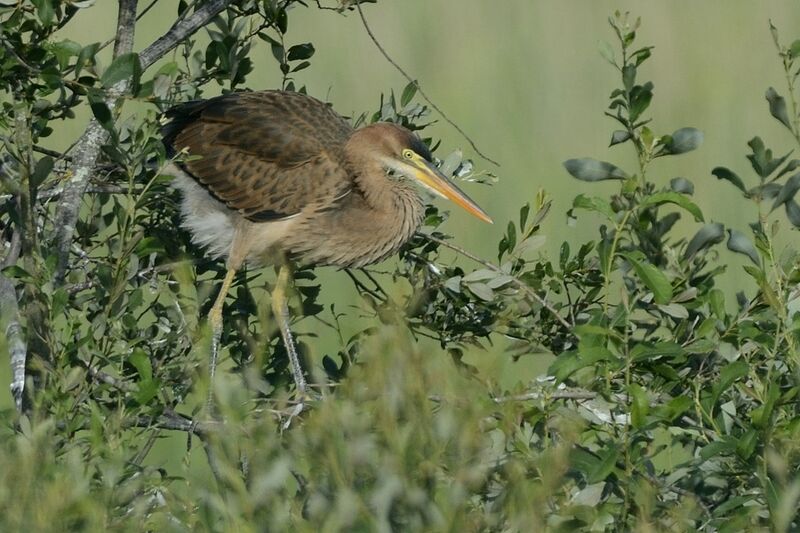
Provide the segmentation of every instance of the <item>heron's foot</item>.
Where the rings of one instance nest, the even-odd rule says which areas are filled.
[[[291,400],[289,408],[285,412],[286,418],[282,425],[282,429],[288,429],[295,417],[299,416],[302,412],[310,409],[312,405],[322,399],[322,395],[316,392],[307,389],[303,392],[297,391],[293,399]]]
[[[222,320],[221,310],[213,307],[208,318],[209,325],[211,326],[212,332],[211,340],[208,373],[209,379],[206,400],[206,409],[208,413],[212,412],[213,406],[213,397],[216,369],[219,357],[219,353],[221,348]]]

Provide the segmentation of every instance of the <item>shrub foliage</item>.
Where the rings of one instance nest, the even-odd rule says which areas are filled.
[[[654,49],[637,43],[638,21],[618,13],[609,19],[617,43],[601,52],[620,77],[606,112],[614,124],[609,147],[635,152],[637,168],[624,169],[605,161],[579,157],[563,163],[567,173],[586,184],[567,214],[574,224],[600,223],[596,239],[578,245],[564,241],[556,260],[541,255],[541,225],[552,205],[544,191],[522,208],[499,240],[497,258],[478,258],[454,245],[438,228],[447,215],[430,206],[421,230],[396,259],[375,269],[341,272],[361,298],[358,308],[319,304],[320,287],[313,269],[297,270],[293,314],[301,349],[319,342],[313,328],[331,329],[339,341],[316,349],[322,360],[305,359],[323,398],[294,420],[285,352],[268,306],[272,272],[243,271],[225,308],[224,364],[213,385],[217,416],[204,410],[209,334],[204,320],[223,265],[205,258],[182,231],[158,130],[162,110],[215,89],[246,90],[253,44],[270,46],[280,74],[276,87],[304,91],[293,78],[313,60],[314,44],[293,42],[289,22],[293,9],[323,9],[351,15],[362,7],[353,2],[325,5],[294,0],[180,2],[172,31],[137,54],[131,47],[137,2],[120,0],[119,26],[112,56],[101,45],[62,39],[59,32],[93,3],[74,0],[0,1],[0,88],[3,92],[0,216],[2,329],[15,376],[16,409],[4,412],[0,444],[0,528],[4,530],[453,530],[632,530],[787,531],[799,529],[800,471],[798,249],[779,245],[781,234],[800,226],[800,160],[774,153],[759,136],[748,143],[752,175],[740,176],[723,166],[697,172],[740,190],[748,232],[706,219],[691,180],[661,173],[658,160],[699,149],[704,135],[695,127],[656,126],[648,117],[655,89],[640,73]],[[518,358],[548,351],[556,356],[545,377],[510,392],[462,360],[465,346],[484,344],[502,336],[513,339],[507,356]],[[771,27],[788,86],[766,91],[767,109],[800,146],[800,40],[786,47]],[[423,133],[430,114],[411,83],[396,95],[391,91],[353,123],[393,120]],[[43,147],[87,106],[94,117],[84,134],[63,154]],[[750,285],[731,295],[717,285],[733,254],[743,257]],[[486,179],[457,153],[442,156],[442,169],[456,179]],[[618,183],[612,195],[592,194],[598,180]],[[445,263],[455,249],[464,261]],[[681,218],[692,230],[674,230]]]

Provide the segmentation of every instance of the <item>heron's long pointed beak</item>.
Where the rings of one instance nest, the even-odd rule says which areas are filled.
[[[489,215],[461,190],[447,177],[443,174],[431,163],[418,156],[411,160],[414,170],[414,177],[420,182],[435,192],[457,204],[471,214],[482,220],[491,224],[493,221]]]

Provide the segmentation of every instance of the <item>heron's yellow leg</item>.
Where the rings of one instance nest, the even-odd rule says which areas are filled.
[[[227,271],[218,295],[209,313],[208,318],[209,323],[212,329],[212,334],[211,351],[209,365],[209,403],[211,398],[215,373],[220,347],[220,339],[222,331],[223,321],[222,315],[223,305],[234,279],[236,272],[236,268],[229,268]]]
[[[274,316],[278,323],[291,366],[292,375],[302,402],[306,395],[307,385],[289,326],[289,319],[287,290],[290,279],[291,270],[285,263],[280,268],[276,284],[272,292],[272,308]]]

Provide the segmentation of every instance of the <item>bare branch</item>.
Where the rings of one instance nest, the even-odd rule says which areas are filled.
[[[522,394],[493,398],[494,403],[502,403],[522,401],[527,401],[543,399],[561,399],[584,400],[590,400],[597,397],[597,393],[584,390],[560,390],[552,391],[542,390],[540,391],[533,391]]]
[[[121,380],[89,364],[88,362],[81,360],[80,362],[82,363],[92,377],[101,382],[109,385],[123,392],[132,392],[136,389],[131,383]]]
[[[118,17],[117,26],[113,56],[116,57],[132,52],[136,17],[136,12],[138,0],[119,0]]]
[[[139,56],[143,71],[174,48],[181,42],[203,27],[215,16],[228,6],[231,0],[210,0],[205,3],[189,16],[176,22],[169,31],[145,49]]]
[[[109,134],[97,120],[92,118],[76,146],[76,152],[73,156],[72,177],[66,184],[57,209],[55,220],[56,233],[55,242],[57,261],[54,277],[56,285],[63,283],[69,260],[69,252],[76,223],[81,199],[86,188],[93,168],[101,152],[101,147],[109,139]],[[114,53],[114,58],[132,51],[137,0],[119,0],[118,20]],[[116,98],[125,92],[128,84],[123,82],[119,87],[115,86],[105,102],[112,112],[116,104]]]
[[[96,185],[88,185],[84,191],[84,194],[128,194],[132,191],[127,187],[108,184],[100,184]],[[60,185],[49,189],[42,190],[37,193],[37,201],[42,202],[54,199],[59,197],[63,194],[65,187]],[[15,196],[12,194],[0,195],[0,202],[11,200]]]
[[[20,322],[16,290],[12,281],[0,274],[0,331],[4,332],[7,340],[12,376],[11,389],[17,410],[21,413],[25,381],[25,368],[27,357],[27,349]],[[16,263],[21,249],[21,240],[18,231],[14,231],[8,253],[0,264],[0,270]]]
[[[486,268],[500,274],[507,274],[500,267],[488,262],[460,247],[432,235],[421,233],[417,234],[423,238],[432,241],[448,248],[480,264]],[[539,295],[529,286],[512,275],[513,280],[513,284],[531,297],[551,313],[558,322],[567,329],[571,330],[573,326],[559,314],[555,308]]]
[[[27,356],[27,347],[23,335],[22,327],[20,323],[16,291],[13,283],[7,278],[0,274],[0,328],[5,334],[7,341],[12,373],[11,389],[17,410],[21,413],[25,381],[25,368]]]
[[[445,121],[458,131],[469,143],[474,151],[483,159],[499,167],[499,163],[482,152],[476,145],[469,135],[465,132],[440,109],[427,95],[423,90],[418,82],[411,77],[397,62],[392,59],[379,42],[368,24],[361,7],[361,0],[356,0],[355,3],[365,29],[373,42],[380,52],[392,66],[402,74],[408,82],[414,85],[419,93]]]
[[[60,152],[52,150],[36,145],[32,145],[31,148],[34,152],[36,152],[53,157],[57,159],[61,159],[63,158],[70,159]],[[0,135],[0,141],[13,143],[15,141],[13,139],[4,135]]]
[[[56,235],[55,240],[56,253],[58,258],[54,278],[57,285],[63,283],[68,263],[70,248],[80,205],[80,201],[87,186],[91,172],[104,144],[110,135],[93,117],[80,139],[73,157],[72,176],[70,181],[66,183],[58,205],[55,220]]]

